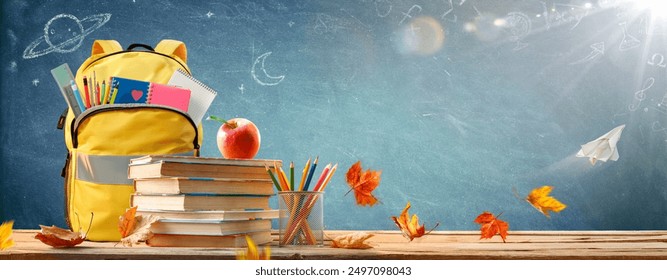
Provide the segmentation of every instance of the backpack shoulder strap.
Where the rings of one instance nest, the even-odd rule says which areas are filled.
[[[98,55],[98,54],[111,53],[121,51],[123,50],[122,46],[115,40],[95,40],[92,47],[91,56]]]
[[[185,63],[187,63],[187,49],[184,43],[181,41],[169,39],[166,39],[159,42],[155,48],[155,51],[161,53],[175,56],[181,59]]]

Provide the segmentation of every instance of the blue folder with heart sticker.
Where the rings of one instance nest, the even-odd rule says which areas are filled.
[[[149,92],[150,82],[119,77],[113,77],[112,81],[111,83],[113,87],[117,87],[117,91],[112,99],[114,104],[135,103],[147,103],[147,99]]]

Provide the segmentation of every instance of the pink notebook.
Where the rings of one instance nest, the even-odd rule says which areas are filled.
[[[190,100],[191,91],[189,89],[162,84],[156,83],[151,83],[147,100],[147,104],[155,104],[168,106],[173,107],[187,113]]]

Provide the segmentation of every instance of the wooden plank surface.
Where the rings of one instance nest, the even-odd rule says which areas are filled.
[[[322,247],[301,246],[297,247],[277,247],[277,234],[270,245],[272,259],[349,260],[356,259],[461,259],[465,260],[484,259],[660,259],[667,259],[667,231],[511,231],[505,243],[497,236],[492,239],[479,240],[479,232],[469,231],[438,231],[409,242],[397,231],[367,231],[375,236],[367,241],[375,248],[362,250],[330,248],[329,238]],[[129,247],[113,242],[85,242],[73,248],[57,249],[48,246],[33,238],[37,231],[31,230],[14,230],[15,247],[0,252],[0,259],[134,259],[235,259],[238,248],[153,248],[142,244]],[[351,231],[326,231],[326,237],[331,238]]]

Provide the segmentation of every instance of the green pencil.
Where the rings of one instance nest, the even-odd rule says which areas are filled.
[[[281,188],[274,175],[271,171],[268,166],[265,166],[267,172],[270,176],[277,191],[280,192],[281,190]]]
[[[291,191],[295,191],[294,184],[294,166],[293,162],[290,162],[290,189]]]

